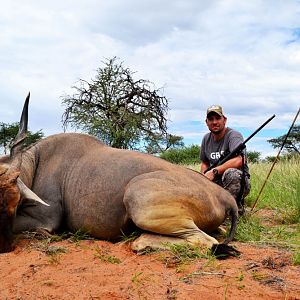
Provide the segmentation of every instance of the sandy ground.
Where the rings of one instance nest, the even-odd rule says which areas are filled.
[[[278,299],[300,299],[300,266],[293,266],[291,262],[291,256],[288,251],[270,247],[261,247],[236,242],[232,244],[242,252],[240,258],[231,258],[224,260],[219,260],[200,258],[186,264],[180,264],[177,257],[167,251],[142,255],[135,254],[130,248],[129,244],[114,244],[109,242],[85,240],[75,243],[67,240],[46,244],[38,240],[20,240],[15,250],[10,253],[0,254],[0,299],[108,299]]]

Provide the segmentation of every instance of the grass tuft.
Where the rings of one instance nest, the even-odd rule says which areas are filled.
[[[99,259],[103,262],[105,262],[113,264],[120,264],[121,262],[121,260],[115,256],[108,253],[108,250],[98,247],[97,246],[95,257]]]
[[[89,234],[89,232],[83,229],[79,229],[74,233],[68,233],[68,240],[76,244],[83,240],[95,240]]]

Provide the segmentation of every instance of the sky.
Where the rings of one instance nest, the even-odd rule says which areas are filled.
[[[41,129],[46,136],[63,131],[61,118],[65,108],[62,104],[62,95],[72,94],[72,88],[80,79],[91,80],[107,58],[118,57],[125,67],[134,72],[135,79],[144,79],[153,82],[157,88],[162,88],[163,94],[169,101],[168,124],[170,133],[182,136],[186,146],[200,143],[207,130],[205,122],[207,107],[213,104],[222,105],[228,119],[227,125],[241,132],[245,139],[272,115],[277,115],[269,124],[247,143],[247,150],[260,152],[262,157],[277,155],[277,151],[266,140],[286,134],[300,106],[300,1],[286,0],[172,0],[126,0],[84,0],[53,0],[49,1],[27,0],[1,0],[0,21],[0,122],[10,123],[19,121],[24,101],[30,90],[29,130],[35,132]]]

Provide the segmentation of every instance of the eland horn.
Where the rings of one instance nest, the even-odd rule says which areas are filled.
[[[21,196],[26,199],[30,199],[38,202],[44,205],[49,206],[51,206],[45,202],[39,197],[31,190],[24,184],[20,178],[17,179],[17,184],[20,190]]]
[[[28,108],[30,96],[30,92],[29,92],[25,100],[25,102],[23,108],[22,113],[19,124],[19,130],[17,135],[12,143],[10,154],[11,158],[12,157],[20,150],[22,143],[27,136],[28,124]]]

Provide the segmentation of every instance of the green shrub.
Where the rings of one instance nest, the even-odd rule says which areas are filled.
[[[247,151],[247,158],[248,162],[254,163],[258,163],[260,161],[260,157],[261,153],[256,151]]]
[[[160,158],[164,159],[172,163],[179,164],[199,164],[200,162],[200,157],[199,159],[200,153],[200,147],[197,145],[191,145],[191,146],[174,149],[170,149],[164,152],[160,155]]]

